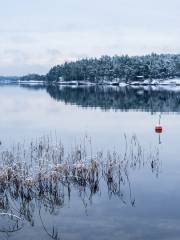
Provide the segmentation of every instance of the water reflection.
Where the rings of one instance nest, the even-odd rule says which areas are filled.
[[[53,140],[47,136],[33,142],[28,145],[18,144],[10,149],[1,149],[0,155],[0,232],[12,237],[11,233],[15,232],[22,229],[22,223],[28,222],[33,228],[39,222],[47,235],[49,237],[56,240],[60,239],[60,231],[53,226],[51,227],[45,224],[46,218],[53,220],[53,216],[60,215],[60,209],[74,201],[80,201],[86,214],[90,211],[89,207],[93,205],[93,200],[95,197],[102,198],[104,193],[107,192],[109,199],[116,197],[119,199],[121,204],[129,205],[129,207],[134,207],[136,203],[132,187],[131,172],[150,168],[153,173],[158,177],[161,166],[158,149],[151,150],[148,154],[142,147],[135,135],[128,139],[125,134],[124,138],[125,142],[125,151],[120,153],[114,152],[98,152],[94,155],[92,152],[91,139],[86,136],[79,145],[76,144],[70,152],[66,152],[62,143],[58,139]],[[11,221],[4,228],[4,217],[9,217]],[[77,192],[78,199],[74,198]]]
[[[180,114],[163,114],[161,123],[163,128],[162,145],[158,144],[159,133],[155,133],[155,128],[158,123],[159,114],[148,114],[154,111],[174,112],[179,113],[178,105],[179,95],[177,88],[168,90],[157,88],[81,88],[77,89],[38,85],[21,87],[14,85],[0,88],[1,107],[0,112],[0,139],[2,143],[3,159],[10,160],[4,165],[0,162],[1,187],[0,198],[0,212],[10,214],[0,216],[1,230],[7,231],[0,234],[0,240],[9,237],[13,240],[30,239],[50,239],[50,236],[57,238],[57,231],[60,238],[66,240],[86,240],[147,239],[177,239],[180,233],[179,229],[180,219],[179,205],[180,193],[177,189],[180,180],[179,143],[180,128],[179,123]],[[57,161],[63,157],[62,146],[56,149],[49,155],[34,143],[24,153],[22,143],[18,147],[10,148],[11,144],[25,141],[25,145],[34,138],[54,132],[62,139],[66,150],[64,153],[71,153],[72,148],[71,144],[86,134],[92,137],[93,146],[93,155],[88,147],[87,161],[85,166],[81,164],[76,167],[83,168],[80,172],[73,164],[69,164],[71,175],[67,175],[67,168]],[[98,176],[86,175],[86,167],[91,168],[92,164],[91,159],[101,159],[101,149],[106,164],[98,165]],[[138,154],[130,150],[130,137],[135,133],[142,144],[139,161]],[[53,158],[54,164],[45,161],[48,172],[48,178],[44,180],[38,177],[38,172],[44,161]],[[108,171],[110,165],[109,158],[118,160],[118,155],[122,162],[113,166],[112,171]],[[80,160],[83,156],[78,146],[69,156],[75,156]],[[160,150],[163,167],[158,159],[158,150],[151,151],[157,146]],[[11,159],[22,159],[19,165],[11,165]],[[41,159],[40,166],[37,160],[34,170],[29,163],[34,162],[35,159]],[[4,167],[10,165],[8,179]],[[127,143],[123,137],[124,131],[128,138]],[[131,155],[136,156],[136,161],[131,161]],[[21,176],[25,176],[23,181],[17,181]],[[14,215],[21,218],[24,222],[20,222]],[[82,175],[86,177],[86,181],[78,176]],[[20,174],[15,174],[14,167]],[[153,104],[158,100],[160,104]],[[28,159],[26,166],[24,159]],[[8,232],[18,230],[12,234]],[[139,147],[133,147],[135,151]],[[145,155],[143,149],[147,150]],[[111,151],[109,155],[107,149]],[[7,151],[3,148],[7,147]]]
[[[180,90],[176,87],[138,87],[105,87],[101,86],[91,87],[67,87],[56,85],[50,85],[46,86],[40,85],[25,85],[25,84],[20,86],[36,90],[40,89],[45,88],[50,96],[55,100],[64,102],[68,104],[78,105],[82,107],[91,107],[95,108],[98,107],[104,110],[112,109],[126,111],[131,110],[146,111],[154,113],[155,112],[180,112]]]

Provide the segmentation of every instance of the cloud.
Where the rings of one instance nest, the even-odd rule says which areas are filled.
[[[13,49],[7,49],[9,50],[5,50],[0,53],[0,64],[3,65],[22,64],[27,61],[28,57],[26,53],[19,50]]]
[[[9,50],[0,51],[0,74],[3,75],[23,75],[29,73],[39,73],[44,74],[48,72],[51,66],[52,66],[58,63],[62,63],[65,59],[61,59],[61,54],[59,50],[55,49],[48,49],[45,51],[39,52],[35,52],[19,50],[13,49],[7,49]]]
[[[163,1],[165,0],[146,0],[111,0],[88,1],[78,0],[54,0],[53,3],[49,0],[44,0],[24,2],[23,0],[8,0],[4,1],[0,0],[1,4],[0,15],[0,19],[1,23],[0,28],[1,35],[0,42],[0,74],[5,74],[7,69],[15,74],[20,65],[25,66],[24,69],[32,71],[34,65],[37,72],[47,71],[48,67],[58,64],[68,60],[74,60],[83,57],[96,57],[106,54],[112,55],[117,54],[123,54],[136,55],[154,52],[177,53],[180,51],[179,41],[180,35],[180,30],[179,26],[180,18],[179,10],[180,4],[180,0]],[[11,8],[8,7],[11,3]]]

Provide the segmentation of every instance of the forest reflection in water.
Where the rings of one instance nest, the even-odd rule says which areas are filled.
[[[33,227],[36,225],[37,221],[41,223],[41,227],[46,232],[47,236],[53,239],[61,239],[61,234],[59,229],[53,226],[47,226],[45,223],[46,218],[53,218],[54,215],[58,215],[59,209],[75,200],[75,193],[78,193],[78,198],[84,208],[86,214],[90,211],[94,196],[102,197],[104,190],[108,192],[108,198],[117,197],[121,203],[134,207],[136,202],[132,187],[131,172],[145,168],[150,168],[153,174],[158,176],[161,168],[161,162],[159,158],[159,149],[154,149],[149,151],[145,151],[135,135],[129,140],[124,134],[124,146],[122,146],[121,152],[98,152],[94,154],[92,149],[91,138],[85,136],[79,144],[75,144],[71,151],[67,152],[60,140],[53,139],[49,136],[43,137],[26,145],[19,143],[10,149],[2,148],[0,154],[0,233],[2,237],[6,236],[8,237],[20,230],[23,231],[23,227],[27,222]]]
[[[77,87],[66,86],[52,85],[45,85],[47,86],[39,85],[33,85],[23,84],[20,86],[35,90],[42,89],[46,89],[47,93],[55,100],[65,102],[66,104],[70,104],[77,105],[83,107],[100,108],[106,111],[110,109],[125,111],[133,110],[140,111],[145,111],[153,113],[158,112],[173,112],[180,113],[180,89],[177,87],[170,87],[166,86],[162,87],[156,86],[151,87],[149,86],[144,87],[136,86],[132,87],[127,87],[93,86],[85,87],[81,86]]]

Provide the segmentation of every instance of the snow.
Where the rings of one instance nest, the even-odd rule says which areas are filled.
[[[128,84],[124,82],[120,82],[119,85],[120,87],[124,87],[128,85]]]
[[[180,79],[176,78],[177,79],[172,79],[164,80],[159,83],[161,85],[180,85]]]
[[[19,79],[18,83],[21,84],[33,84],[31,85],[35,84],[33,85],[38,84],[43,84],[46,82],[44,81],[31,80],[27,81],[20,81]]]
[[[156,86],[156,85],[161,86],[180,86],[180,78],[176,78],[174,79],[168,79],[164,80],[160,79],[153,79],[152,81],[148,80],[149,79],[142,81],[144,82],[133,81],[128,84],[131,85],[143,85],[141,86],[145,85]]]

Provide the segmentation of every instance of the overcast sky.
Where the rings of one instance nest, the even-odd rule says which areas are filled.
[[[0,75],[21,75],[34,72],[41,73],[46,73],[51,66],[62,63],[66,61],[78,59],[84,57],[91,57],[105,55],[119,55],[123,54],[136,55],[140,55],[153,52],[162,53],[180,53],[180,0],[31,0],[27,1],[23,0],[0,0]]]

